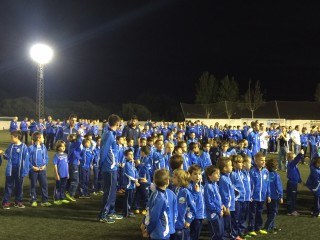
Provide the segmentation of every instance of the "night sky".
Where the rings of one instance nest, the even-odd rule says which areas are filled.
[[[249,78],[253,81],[260,80],[265,100],[313,101],[316,84],[320,81],[320,1],[265,1],[247,1],[244,6],[243,1],[215,1],[211,0],[179,1],[152,0],[142,1],[98,1],[92,0],[44,1],[8,0],[1,1],[0,18],[0,95],[8,97],[17,97],[26,96],[35,99],[36,89],[36,64],[29,58],[29,49],[34,42],[44,42],[52,46],[55,52],[54,60],[45,67],[45,84],[46,100],[54,99],[87,100],[96,103],[112,102],[119,103],[128,101],[143,93],[166,94],[181,102],[194,102],[195,83],[205,70],[222,79],[225,75],[233,76],[239,84],[242,94],[247,89]]]

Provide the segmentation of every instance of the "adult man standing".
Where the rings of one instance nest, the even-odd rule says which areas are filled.
[[[100,222],[107,223],[113,223],[116,221],[113,219],[122,219],[123,217],[119,215],[114,214],[114,209],[116,198],[117,172],[118,161],[117,156],[116,131],[120,124],[120,116],[113,114],[108,117],[108,127],[102,136],[101,142],[100,159],[99,165],[102,176],[103,182],[103,189],[104,193],[102,201],[101,208],[98,218]]]
[[[290,136],[292,140],[292,142],[294,145],[294,151],[295,155],[298,155],[300,151],[301,147],[300,132],[300,126],[298,125],[296,125],[294,130],[291,132],[291,136]]]
[[[139,146],[139,140],[141,136],[141,132],[139,127],[138,126],[138,117],[135,115],[134,114],[131,118],[131,120],[124,128],[122,134],[123,137],[129,137],[133,139],[134,141],[134,149],[136,150]]]
[[[262,152],[264,156],[266,156],[268,148],[268,145],[270,137],[267,131],[265,130],[264,125],[265,124],[261,123],[259,124],[260,140],[260,152]]]
[[[48,150],[53,150],[54,148],[54,144],[55,130],[55,126],[52,120],[52,117],[50,116],[47,117],[47,122],[45,123],[46,127],[46,146]]]
[[[22,137],[21,141],[23,141],[23,137],[25,140],[25,144],[28,144],[28,126],[29,126],[28,122],[28,118],[26,116],[23,121],[21,121],[20,125],[20,129],[22,132]]]
[[[71,114],[69,117],[69,119],[68,124],[64,126],[59,128],[57,134],[56,140],[62,140],[67,143],[66,151],[68,151],[68,149],[69,143],[67,139],[68,135],[69,135],[73,133],[78,134],[78,130],[76,126],[77,118],[77,117],[75,114]]]
[[[10,132],[14,132],[14,131],[18,130],[18,123],[17,122],[18,118],[19,117],[15,116],[10,123],[10,127],[9,130]]]
[[[248,138],[248,149],[251,150],[253,156],[258,152],[260,152],[260,138],[259,127],[259,123],[256,121],[255,123],[254,121],[252,125],[253,131],[249,133]]]

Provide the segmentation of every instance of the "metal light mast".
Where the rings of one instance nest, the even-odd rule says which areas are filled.
[[[39,119],[44,117],[44,65],[48,63],[49,63],[53,56],[53,51],[49,46],[42,44],[36,44],[30,49],[30,53],[31,57],[34,61],[38,63],[37,80],[37,84],[36,105],[36,115],[37,115]]]

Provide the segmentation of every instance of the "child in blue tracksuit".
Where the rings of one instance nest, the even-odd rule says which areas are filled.
[[[205,169],[206,168],[212,164],[209,152],[210,148],[210,144],[205,142],[202,145],[202,152],[199,158],[199,164],[201,168],[202,172],[202,176],[203,182],[206,182],[205,171],[204,173]]]
[[[96,195],[100,193],[102,188],[101,187],[101,176],[99,168],[100,154],[101,137],[99,135],[96,139],[96,147],[93,149],[94,153],[93,168],[93,172],[94,176],[93,181],[93,195]]]
[[[169,184],[169,171],[166,169],[162,169],[154,171],[154,181],[156,188],[151,194],[148,203],[147,211],[147,215],[143,224],[142,225],[143,237],[150,237],[150,239],[170,239],[170,224],[173,225],[175,221],[169,216],[175,216],[174,211],[170,213],[170,206],[174,206],[174,200],[176,200],[172,195],[168,196],[166,189]],[[146,229],[143,228],[146,224]],[[169,221],[171,218],[171,222]]]
[[[150,152],[150,148],[148,146],[144,146],[140,148],[140,153],[141,161],[137,160],[138,179],[140,186],[137,186],[136,191],[135,199],[136,207],[136,213],[140,213],[140,209],[141,210],[141,214],[145,215],[146,213],[146,208],[148,200],[150,184],[150,173],[148,167],[147,168],[149,158],[146,156],[148,156]]]
[[[202,177],[202,173],[201,169],[199,165],[191,165],[188,170],[188,171],[190,175],[190,184],[188,187],[188,189],[191,193],[193,197],[195,204],[196,209],[195,216],[194,220],[191,222],[190,227],[190,238],[191,240],[195,240],[199,239],[202,227],[203,221],[205,217],[205,211],[203,194],[204,190],[203,191],[203,186],[201,183]]]
[[[243,157],[240,155],[233,155],[232,154],[231,159],[233,166],[233,170],[230,174],[230,179],[233,186],[237,194],[235,197],[235,211],[231,212],[231,219],[232,231],[232,236],[235,236],[239,238],[243,235],[243,233],[241,229],[242,219],[242,213],[244,210],[244,204],[246,193],[246,191],[244,181],[245,176],[242,170],[243,168]]]
[[[288,177],[287,186],[287,215],[292,216],[298,216],[299,214],[295,209],[295,205],[297,196],[298,184],[302,182],[300,175],[300,173],[298,167],[297,168],[298,163],[304,159],[304,151],[301,149],[300,153],[295,157],[294,153],[291,152],[287,153],[287,159],[288,163],[287,168],[287,179]]]
[[[22,202],[23,196],[23,181],[24,177],[28,175],[29,171],[29,154],[27,146],[20,141],[22,134],[20,130],[15,131],[11,132],[11,143],[3,155],[4,159],[8,161],[5,174],[6,175],[5,184],[5,191],[3,200],[2,205],[4,209],[10,209],[10,203],[11,193],[15,187],[15,207],[21,208],[25,208]]]
[[[47,181],[46,168],[48,164],[48,160],[49,160],[47,148],[44,144],[44,137],[42,133],[38,132],[34,132],[32,136],[32,140],[34,144],[33,144],[28,148],[30,157],[29,160],[29,166],[30,168],[29,175],[31,187],[30,191],[31,199],[31,207],[37,207],[37,203],[36,186],[38,180],[39,182],[42,193],[42,199],[41,206],[51,206],[52,204],[48,202],[48,185]]]
[[[211,240],[224,240],[224,230],[223,215],[223,211],[225,208],[222,203],[221,198],[219,191],[219,187],[217,184],[220,178],[220,172],[218,168],[214,166],[210,166],[205,169],[205,173],[208,180],[204,188],[204,198],[206,213],[206,217],[208,224],[210,236]]]
[[[225,238],[230,238],[232,233],[231,220],[231,212],[235,212],[235,190],[230,179],[230,174],[232,171],[232,163],[230,158],[228,157],[221,157],[218,161],[218,166],[221,174],[219,184],[219,190],[221,198],[222,203],[225,207],[226,209],[224,213],[223,219],[224,223],[224,230]]]
[[[135,168],[133,152],[131,149],[127,149],[126,151],[125,149],[124,155],[126,160],[124,172],[125,177],[124,179],[124,183],[126,188],[125,191],[124,212],[124,217],[135,217],[135,215],[129,212],[132,206],[133,200],[133,195],[135,187],[141,186],[140,185],[138,181],[138,176],[136,168]]]
[[[125,165],[124,150],[124,137],[120,136],[117,136],[116,139],[116,145],[117,155],[116,157],[118,162],[117,177],[117,190],[118,192],[123,193],[125,192],[124,179],[124,169]]]
[[[80,156],[81,156],[80,161],[80,168],[79,166],[80,174],[80,194],[79,198],[90,198],[89,190],[90,174],[92,168],[93,170],[93,161],[95,157],[95,153],[93,149],[92,151],[91,145],[91,141],[88,139],[83,139],[82,144],[83,147]]]
[[[163,140],[156,140],[155,142],[155,146],[156,150],[154,151],[152,156],[153,166],[153,171],[158,170],[156,169],[161,169],[166,167],[165,159],[164,148]]]
[[[63,140],[58,140],[56,144],[56,149],[57,153],[55,155],[53,160],[55,177],[56,181],[54,197],[54,204],[56,205],[60,205],[64,203],[69,203],[69,201],[65,199],[65,192],[66,188],[67,180],[69,176],[68,165],[68,157],[66,153],[65,154],[66,144]]]
[[[191,193],[187,188],[189,186],[189,182],[190,174],[182,169],[177,169],[173,171],[172,184],[176,187],[175,192],[177,196],[178,208],[178,213],[177,220],[175,224],[175,228],[176,232],[175,235],[175,239],[178,240],[190,239],[190,224],[194,219],[196,210],[194,201],[193,197]]]
[[[247,227],[247,222],[249,210],[249,204],[251,201],[251,184],[250,171],[252,164],[252,160],[249,156],[245,155],[243,158],[243,171],[242,169],[243,177],[243,182],[245,190],[244,202],[243,203],[242,210],[240,216],[240,224],[241,234],[245,236],[246,231]]]
[[[314,196],[314,203],[313,208],[312,217],[319,217],[320,211],[320,157],[314,157],[310,167],[310,174],[307,180],[306,185],[312,192]]]
[[[76,193],[78,187],[79,181],[79,167],[81,156],[80,156],[82,149],[82,139],[80,135],[78,134],[74,134],[74,133],[67,136],[69,144],[68,151],[69,176],[68,192],[66,194],[66,198],[71,201],[75,202],[76,201],[74,197]]]
[[[264,229],[270,233],[276,234],[278,229],[275,226],[275,218],[278,213],[279,205],[283,203],[283,189],[281,179],[279,175],[276,171],[277,169],[278,161],[275,159],[271,159],[267,161],[266,166],[269,172],[270,192],[271,203],[267,203],[267,220],[265,224]]]
[[[166,189],[166,195],[168,204],[167,213],[169,225],[169,229],[170,239],[174,239],[175,235],[175,223],[177,219],[178,213],[177,205],[178,205],[177,201],[177,197],[173,191],[167,188]]]
[[[257,232],[261,234],[267,234],[267,231],[261,229],[263,222],[262,216],[263,208],[266,199],[269,204],[271,201],[270,195],[269,174],[268,170],[264,168],[265,166],[265,157],[262,152],[258,152],[254,157],[255,165],[250,171],[251,186],[252,192],[251,196],[252,200],[249,204],[249,215],[248,234],[252,236],[256,236]]]

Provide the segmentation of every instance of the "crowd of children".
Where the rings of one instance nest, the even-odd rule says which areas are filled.
[[[279,152],[279,159],[284,147],[285,153],[285,168],[288,177],[286,193],[287,214],[291,216],[299,216],[295,206],[298,184],[301,180],[297,164],[304,161],[305,149],[302,144],[305,140],[306,128],[301,135],[301,151],[296,139],[288,134],[285,127],[277,129],[273,125],[266,134],[263,124],[254,121],[250,127],[245,124],[243,129],[228,126],[224,129],[218,124],[208,127],[198,121],[186,124],[164,123],[158,124],[147,121],[142,131],[133,131],[134,136],[122,136],[123,125],[117,116],[113,125],[105,124],[103,130],[104,134],[101,139],[95,130],[86,135],[83,126],[75,123],[75,116],[70,116],[70,122],[60,129],[54,137],[56,153],[53,160],[56,183],[54,195],[54,204],[59,205],[72,201],[76,201],[75,197],[78,191],[80,198],[90,198],[92,194],[104,193],[99,222],[113,223],[122,217],[115,215],[115,206],[116,196],[113,188],[120,194],[124,193],[123,217],[132,217],[140,213],[145,215],[141,228],[143,236],[153,239],[199,239],[204,219],[206,219],[211,239],[241,239],[263,234],[277,233],[280,229],[276,227],[275,222],[279,207],[284,198],[281,180],[277,170],[281,170],[282,162],[276,159],[266,160],[266,153],[271,152]],[[8,161],[6,172],[5,195],[2,203],[3,209],[9,209],[11,193],[15,188],[15,207],[25,208],[22,202],[23,177],[29,176],[31,187],[31,207],[37,207],[36,185],[38,181],[42,192],[41,206],[49,206],[46,170],[49,161],[47,148],[44,144],[44,134],[40,130],[32,133],[32,144],[28,147],[21,142],[22,132],[14,128],[14,123],[11,132],[11,144],[2,156]],[[312,216],[318,217],[320,206],[320,157],[316,154],[318,149],[310,146],[312,158],[307,186],[315,196]],[[267,208],[267,221],[263,224],[262,215],[265,203]],[[307,137],[307,144],[313,144],[314,133]],[[93,170],[93,183],[90,187],[90,176]]]

